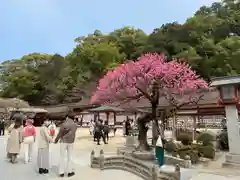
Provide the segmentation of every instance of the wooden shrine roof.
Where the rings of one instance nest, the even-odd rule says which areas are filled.
[[[94,112],[124,112],[125,110],[121,108],[117,107],[105,106],[101,106],[96,108],[90,109],[87,111]]]
[[[191,108],[204,107],[208,108],[217,107],[219,106],[218,102],[219,96],[218,91],[214,88],[209,89],[211,90],[204,92],[200,92],[202,93],[198,96],[203,95],[203,96],[199,102],[197,103],[199,104],[192,104],[184,106],[183,108],[187,108],[187,107]],[[130,108],[134,109],[137,108],[144,109],[152,107],[148,99],[143,98],[139,100],[133,100],[126,103],[114,103],[115,106],[123,108]],[[159,109],[163,109],[169,105],[168,101],[163,97],[162,96],[159,100]]]

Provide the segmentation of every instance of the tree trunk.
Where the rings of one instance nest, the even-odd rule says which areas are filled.
[[[155,146],[158,138],[159,134],[160,131],[158,122],[157,117],[157,104],[153,103],[152,104],[152,145]]]
[[[138,138],[139,144],[137,148],[137,150],[142,151],[149,151],[150,149],[150,147],[147,141],[147,134],[148,128],[146,126],[146,122],[147,122],[145,118],[146,118],[145,116],[143,120],[143,118],[140,118],[137,120],[139,132]]]
[[[172,134],[172,139],[175,140],[176,140],[177,132],[177,126],[176,128],[177,124],[177,118],[176,113],[173,117],[173,121]]]
[[[160,133],[161,137],[164,137],[164,135],[166,127],[168,127],[168,123],[167,125],[168,121],[166,121],[166,114],[165,109],[161,114],[161,118]]]

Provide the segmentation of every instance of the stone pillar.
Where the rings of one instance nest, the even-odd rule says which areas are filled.
[[[155,165],[152,167],[152,176],[151,180],[157,180],[158,178],[157,169]]]
[[[99,165],[101,170],[105,169],[104,168],[104,152],[101,148],[99,158]]]
[[[179,180],[181,180],[181,175],[180,166],[177,164],[175,167],[176,178]]]
[[[186,155],[184,161],[184,168],[191,168],[192,164],[191,163],[191,159],[189,155]]]
[[[92,169],[94,165],[94,164],[93,160],[94,162],[94,159],[95,153],[93,149],[90,156],[90,165]]]
[[[227,123],[228,136],[229,146],[229,152],[226,156],[226,160],[223,166],[227,166],[231,165],[236,166],[236,165],[240,167],[240,144],[239,146],[240,138],[239,128],[238,117],[238,112],[236,106],[237,105],[226,105],[225,108]]]

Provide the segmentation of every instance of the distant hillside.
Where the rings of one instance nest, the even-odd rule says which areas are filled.
[[[226,0],[222,2],[215,2],[209,7],[203,6],[197,10],[193,16],[188,18],[185,23],[169,22],[154,28],[150,34],[146,34],[143,30],[132,27],[123,27],[112,32],[105,34],[98,30],[91,32],[84,36],[80,35],[75,39],[76,45],[70,53],[65,57],[58,54],[30,53],[16,59],[2,61],[0,68],[0,96],[6,98],[18,98],[28,102],[31,105],[53,105],[65,103],[78,102],[84,97],[90,98],[96,86],[91,83],[102,77],[109,70],[111,70],[129,60],[137,60],[141,55],[149,52],[154,53],[161,53],[167,56],[167,60],[173,59],[179,61],[188,63],[192,69],[196,71],[198,75],[208,81],[213,77],[240,74],[240,13],[239,14],[240,1]]]

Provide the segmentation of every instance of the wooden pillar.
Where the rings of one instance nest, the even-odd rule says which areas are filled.
[[[199,121],[196,122],[196,126],[198,126],[198,124],[200,121],[200,114],[199,116],[200,112],[199,106],[197,106],[197,120]]]
[[[114,125],[116,125],[116,112],[112,112],[114,113]]]
[[[196,140],[196,118],[197,118],[195,114],[193,117],[193,125],[192,123],[193,128],[191,129],[193,129],[192,134],[192,139],[195,140]]]
[[[109,125],[109,112],[106,112],[106,120]]]
[[[95,123],[97,119],[98,120],[99,117],[99,113],[94,112],[94,119]]]
[[[83,122],[83,116],[84,116],[83,114],[80,118],[80,124],[82,128]],[[78,121],[79,123],[79,118]]]
[[[135,121],[137,118],[137,112],[135,112],[134,115]]]

